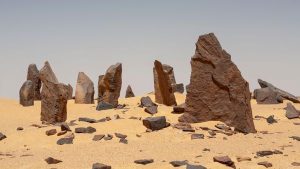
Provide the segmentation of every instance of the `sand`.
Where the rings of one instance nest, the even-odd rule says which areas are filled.
[[[205,134],[205,139],[199,140],[191,140],[191,133],[187,133],[171,127],[155,132],[145,133],[146,128],[142,125],[142,121],[138,120],[128,119],[132,116],[144,118],[150,116],[137,106],[141,97],[124,99],[122,97],[119,102],[127,104],[128,111],[122,112],[127,109],[101,111],[101,112],[95,110],[96,105],[84,105],[74,104],[73,100],[68,101],[68,117],[67,121],[76,120],[80,117],[86,117],[99,119],[110,116],[113,120],[107,122],[92,124],[76,121],[77,125],[70,128],[74,130],[77,127],[84,127],[91,126],[97,129],[97,132],[93,134],[75,134],[74,144],[58,146],[55,141],[64,136],[46,136],[45,131],[51,129],[55,128],[59,131],[61,127],[55,126],[48,126],[43,128],[31,127],[32,123],[41,125],[40,118],[40,102],[36,101],[34,106],[25,108],[18,104],[17,100],[0,99],[0,131],[6,135],[7,139],[0,141],[0,169],[48,169],[52,168],[63,169],[91,169],[93,163],[99,162],[110,165],[116,169],[133,169],[137,168],[146,169],[168,169],[174,168],[168,162],[175,160],[187,160],[192,164],[200,164],[211,169],[228,167],[212,161],[214,156],[227,155],[233,160],[238,168],[244,169],[265,168],[257,165],[258,162],[267,161],[273,163],[273,168],[284,169],[297,167],[291,165],[292,162],[300,162],[300,145],[299,141],[293,140],[289,136],[300,136],[300,126],[292,124],[296,122],[300,123],[300,119],[288,120],[285,116],[285,112],[284,108],[287,102],[275,105],[257,105],[255,100],[251,101],[253,112],[253,116],[258,115],[266,117],[273,114],[279,122],[271,125],[267,123],[265,119],[258,119],[254,120],[258,133],[245,135],[240,133],[232,136],[227,136],[223,134],[217,134],[215,138],[208,138],[209,134],[201,129],[195,132]],[[128,135],[128,144],[121,144],[118,139],[114,137],[111,141],[106,141],[102,140],[98,142],[92,141],[94,134],[113,134],[117,132]],[[154,116],[166,116],[168,121],[172,124],[176,123],[179,115],[171,114],[172,108],[167,106],[159,105],[159,113]],[[257,151],[264,150],[276,150],[284,152],[282,154],[266,157],[254,158]],[[154,159],[154,163],[144,166],[133,163],[136,159],[150,158]],[[52,157],[63,161],[61,164],[49,165],[43,160],[48,157]],[[221,122],[206,122],[204,123],[193,124],[193,127],[207,127],[214,128],[214,125]],[[239,156],[251,157],[252,161],[237,162],[236,157]],[[179,104],[184,102],[185,96],[180,94],[176,94],[176,99]],[[125,119],[114,120],[113,115],[118,114]],[[16,131],[17,127],[23,127],[24,131]],[[263,134],[259,131],[267,131],[272,134]],[[208,152],[202,151],[205,147],[211,150]],[[300,109],[300,104],[296,104],[296,108]],[[136,134],[141,134],[141,137],[137,137]],[[228,140],[223,140],[225,136]]]

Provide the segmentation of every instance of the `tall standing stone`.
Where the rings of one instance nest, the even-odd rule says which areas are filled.
[[[130,85],[129,84],[126,90],[125,98],[135,97],[135,96]]]
[[[155,102],[169,106],[176,105],[177,105],[175,97],[173,91],[172,85],[172,81],[168,73],[168,71],[164,71],[163,66],[159,61],[155,60],[154,65],[153,72],[154,76],[154,80],[155,98]]]
[[[34,64],[30,64],[28,68],[27,75],[27,80],[28,80],[32,81],[34,89],[34,100],[41,100],[40,90],[41,88],[41,81],[39,77],[39,70],[38,70],[36,65]]]
[[[79,72],[77,80],[76,90],[75,95],[75,103],[80,104],[93,104],[94,102],[94,84],[88,76],[83,72]]]
[[[68,100],[74,99],[73,98],[73,88],[69,83],[68,85]]]
[[[26,81],[25,81],[20,89],[19,93],[20,99],[20,104],[25,107],[34,105],[34,85],[32,81],[28,80]]]
[[[40,72],[39,76],[43,84],[42,86],[41,95],[41,121],[52,123],[62,122],[66,121],[67,117],[67,110],[68,90],[68,86],[64,84],[58,82],[58,81],[49,63],[47,62],[46,61],[44,66],[40,71]]]
[[[195,54],[191,60],[192,71],[189,86],[187,87],[186,108],[186,113],[182,115],[179,119],[180,122],[203,122],[212,120],[215,121],[221,121],[235,128],[235,130],[246,133],[252,133],[256,132],[253,121],[252,112],[250,101],[251,97],[249,89],[249,85],[247,81],[245,81],[236,65],[231,60],[231,56],[222,48],[214,33],[204,35],[200,36],[196,45],[196,49]]]
[[[99,88],[98,89],[99,94],[98,103],[103,102],[111,104],[114,106],[117,106],[118,104],[118,97],[119,99],[122,83],[122,65],[121,63],[117,63],[117,64],[110,66],[106,72],[104,76],[99,77],[99,80],[101,77],[101,79],[98,85]]]

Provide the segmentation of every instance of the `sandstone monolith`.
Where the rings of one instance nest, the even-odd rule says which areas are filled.
[[[93,104],[94,102],[94,84],[88,76],[83,72],[79,72],[77,80],[77,82],[75,94],[75,103],[80,104]]]

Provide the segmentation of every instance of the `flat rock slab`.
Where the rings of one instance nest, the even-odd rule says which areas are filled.
[[[46,159],[44,160],[48,163],[46,164],[57,164],[62,162],[63,161],[50,157],[49,157]]]
[[[101,140],[106,136],[102,134],[100,135],[95,135],[92,140],[95,141],[100,141]]]
[[[96,110],[100,111],[103,110],[107,110],[115,108],[113,107],[115,106],[111,104],[106,102],[99,102],[96,108]]]
[[[90,134],[96,132],[96,129],[92,127],[89,126],[89,127],[84,128],[86,127],[81,127],[75,128],[75,133],[86,133]]]
[[[135,160],[134,163],[144,165],[146,165],[154,162],[154,160],[152,159],[142,159],[138,160]]]
[[[119,133],[115,133],[115,136],[118,138],[123,139],[127,138],[127,135]]]
[[[77,120],[80,121],[90,123],[97,123],[98,121],[94,119],[83,117],[81,117]]]
[[[147,128],[152,130],[153,131],[162,129],[168,126],[167,125],[167,124],[165,116],[160,116],[158,117],[149,117],[145,119],[143,119],[143,125]]]
[[[264,162],[260,162],[256,164],[261,165],[267,168],[269,168],[273,166],[272,163],[265,161]]]
[[[75,137],[74,136],[74,135],[70,136],[67,136],[63,138],[60,138],[57,142],[58,145],[71,144],[73,144],[73,141]]]
[[[197,139],[204,139],[204,135],[202,134],[192,134],[191,137],[192,140]]]
[[[92,169],[111,169],[111,166],[100,163],[94,163],[92,167]]]

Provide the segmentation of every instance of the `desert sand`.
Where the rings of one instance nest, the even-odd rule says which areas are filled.
[[[279,169],[298,168],[290,164],[294,162],[300,162],[300,146],[299,142],[290,138],[292,136],[299,136],[300,132],[300,126],[293,123],[300,123],[300,119],[288,120],[285,116],[285,108],[287,101],[281,104],[271,105],[258,105],[254,99],[251,102],[253,117],[257,115],[267,117],[273,114],[278,123],[268,124],[264,118],[254,118],[255,126],[258,132],[255,134],[249,134],[245,135],[240,133],[229,136],[217,132],[216,138],[208,138],[209,134],[205,131],[197,128],[200,127],[207,127],[215,129],[214,125],[221,122],[209,122],[193,124],[191,125],[197,129],[195,133],[200,133],[205,135],[205,139],[191,140],[191,133],[183,131],[170,127],[154,132],[147,132],[141,120],[133,119],[128,119],[132,116],[145,118],[151,116],[144,112],[143,108],[137,107],[141,97],[126,98],[119,98],[120,104],[125,104],[129,105],[123,109],[99,111],[95,110],[96,104],[74,104],[74,100],[68,100],[68,109],[67,122],[75,119],[78,125],[70,127],[74,131],[75,127],[84,127],[91,126],[97,129],[97,132],[90,134],[75,134],[74,143],[69,145],[57,145],[56,141],[63,136],[46,136],[45,131],[56,128],[59,132],[61,127],[49,125],[45,127],[39,128],[31,126],[34,124],[42,125],[40,118],[41,105],[40,101],[36,101],[33,107],[22,107],[17,100],[0,99],[0,131],[8,137],[0,142],[0,169],[48,169],[52,168],[63,169],[91,169],[93,164],[97,162],[109,165],[116,169],[133,169],[137,168],[154,169],[167,169],[175,168],[168,162],[176,160],[188,160],[190,164],[199,164],[211,169],[220,168],[230,168],[226,166],[213,161],[213,156],[227,155],[234,161],[237,168],[246,169],[264,168],[266,167],[257,165],[258,162],[267,161],[272,163],[274,168]],[[119,143],[119,139],[115,137],[109,141],[101,140],[97,142],[92,140],[93,136],[97,134],[113,134],[117,132],[128,135],[128,144]],[[172,108],[164,105],[159,105],[158,112],[155,116],[166,116],[169,123],[174,124],[178,122],[179,115],[171,114]],[[87,117],[95,119],[100,119],[108,116],[111,117],[111,121],[92,124],[78,121],[78,117]],[[264,150],[280,150],[284,154],[277,154],[266,157],[255,158],[256,152]],[[154,163],[146,165],[139,165],[134,163],[134,160],[143,159],[151,158],[154,159]],[[49,157],[52,157],[64,161],[58,164],[50,165],[43,161]],[[176,99],[178,104],[184,103],[185,95],[181,94],[176,94]],[[236,156],[251,157],[252,161],[237,162]],[[123,119],[116,120],[112,117],[117,114]],[[17,131],[17,127],[24,127],[23,131]],[[294,104],[298,110],[300,108],[300,104]],[[203,151],[204,147],[210,149],[210,151]],[[149,95],[154,101],[154,95],[150,94]],[[260,133],[268,130],[268,134]],[[136,137],[138,133],[142,137]],[[185,166],[177,168],[187,168]]]

